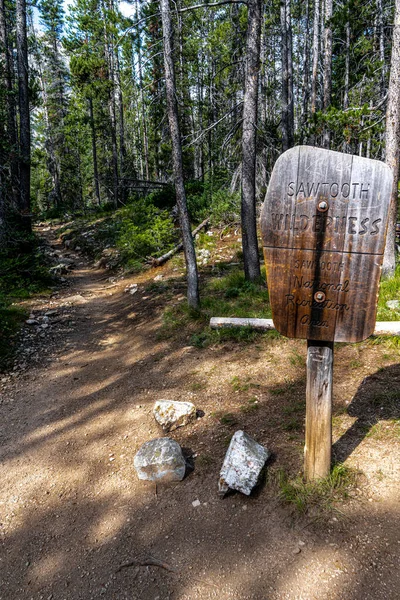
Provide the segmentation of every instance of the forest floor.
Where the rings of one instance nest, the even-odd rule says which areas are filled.
[[[334,396],[334,457],[358,473],[357,482],[346,497],[324,510],[316,505],[302,515],[280,500],[277,474],[284,469],[292,478],[302,469],[306,342],[261,334],[251,344],[232,340],[202,348],[189,345],[187,328],[168,330],[163,321],[163,310],[184,301],[184,282],[170,265],[121,280],[93,267],[82,257],[63,248],[54,231],[42,229],[57,253],[75,261],[75,267],[59,290],[28,302],[34,323],[25,326],[15,369],[0,378],[1,487],[0,492],[0,600],[101,600],[204,600],[210,598],[248,600],[392,600],[400,598],[400,349],[383,343],[340,344],[335,349]],[[204,415],[194,423],[170,433],[192,457],[195,469],[181,482],[167,487],[139,481],[133,467],[133,457],[143,442],[163,435],[152,417],[152,406],[157,399],[191,400]],[[272,452],[265,482],[249,497],[234,493],[222,499],[217,494],[219,472],[230,437],[236,429],[244,429]],[[132,282],[139,285],[136,293],[123,292]],[[157,275],[162,274],[163,287],[152,285]],[[232,260],[228,243],[227,260]]]

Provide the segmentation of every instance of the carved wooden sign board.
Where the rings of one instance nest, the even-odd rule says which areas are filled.
[[[276,329],[285,336],[320,341],[356,342],[365,339],[374,332],[379,284],[385,244],[388,212],[392,185],[392,173],[383,162],[307,146],[299,146],[289,150],[279,157],[273,170],[261,216],[262,238],[273,319]]]

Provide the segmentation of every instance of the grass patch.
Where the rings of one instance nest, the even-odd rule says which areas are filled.
[[[283,429],[288,432],[292,432],[301,431],[303,427],[303,424],[297,418],[293,418],[283,425]]]
[[[238,421],[237,417],[235,414],[227,412],[228,413],[224,413],[220,411],[219,412],[211,413],[211,416],[217,419],[220,423],[220,424],[228,426],[233,426],[237,425]]]
[[[258,398],[252,398],[248,400],[246,404],[240,406],[240,411],[245,414],[250,414],[257,411],[259,408]]]
[[[343,501],[348,498],[350,493],[357,485],[358,473],[354,470],[341,464],[336,464],[327,478],[311,482],[305,482],[301,477],[291,478],[282,470],[278,472],[279,497],[286,504],[290,505],[300,514],[307,514],[312,508],[317,509],[322,513],[331,512],[337,502]]]
[[[247,383],[242,383],[239,377],[238,376],[234,376],[230,382],[234,391],[237,392],[243,392],[248,390],[251,384]]]
[[[288,405],[290,406],[283,407],[283,414],[289,416],[305,412],[305,401],[299,401]]]
[[[214,330],[209,327],[210,318],[215,316],[226,317],[249,317],[267,318],[271,317],[268,292],[264,279],[254,283],[246,281],[242,270],[234,269],[207,280],[201,292],[201,307],[199,311],[191,311],[184,302],[168,308],[164,311],[163,326],[163,335],[169,336],[174,331],[187,329],[186,334],[191,333],[190,343],[199,348],[203,348],[228,341],[247,342],[253,342],[258,338],[265,335],[272,339],[279,337],[278,333],[274,331],[263,333],[255,330],[250,327],[226,327]]]
[[[386,440],[400,437],[400,419],[390,419],[392,420],[380,422],[380,421],[369,428],[365,436],[378,440]]]
[[[380,285],[377,316],[377,321],[395,321],[400,320],[400,309],[389,309],[386,304],[389,300],[400,300],[400,265],[398,265],[392,278],[383,278]]]
[[[292,366],[299,367],[304,367],[306,364],[306,358],[297,351],[297,349],[292,349],[289,356],[289,361]]]
[[[387,335],[380,335],[376,336],[371,336],[368,341],[371,345],[382,345],[388,348],[396,350],[400,350],[400,336],[396,335],[389,336]]]

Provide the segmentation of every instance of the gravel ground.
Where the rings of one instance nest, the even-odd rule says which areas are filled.
[[[362,472],[358,488],[330,514],[310,513],[300,517],[278,500],[276,487],[266,482],[250,498],[236,493],[221,499],[217,493],[218,475],[230,435],[242,427],[273,453],[272,471],[283,468],[294,474],[301,469],[304,430],[282,426],[293,405],[305,398],[304,342],[263,339],[250,346],[231,343],[206,349],[193,348],[182,338],[160,335],[162,309],[168,300],[144,287],[159,271],[150,271],[140,277],[111,281],[104,271],[93,269],[79,255],[66,251],[53,239],[54,250],[72,260],[75,267],[64,286],[50,298],[39,298],[31,303],[32,324],[26,325],[14,372],[1,376],[0,429],[1,456],[0,523],[0,600],[100,600],[185,600],[227,599],[254,600],[387,600],[400,598],[400,434],[394,419],[399,419],[400,386],[399,352],[379,346],[345,345],[336,352],[335,377],[334,455]],[[205,414],[194,423],[169,434],[194,458],[195,468],[181,483],[166,487],[137,481],[132,459],[143,442],[162,435],[151,414],[153,403],[162,398],[193,401]],[[256,398],[260,408],[252,412],[240,411],[250,398]],[[235,413],[238,423],[223,423],[214,415]],[[399,391],[399,398],[388,407],[381,398]],[[134,282],[139,285],[136,294],[124,293],[124,287]]]

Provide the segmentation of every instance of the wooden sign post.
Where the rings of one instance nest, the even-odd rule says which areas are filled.
[[[333,352],[333,342],[356,342],[367,338],[374,331],[379,283],[385,243],[388,213],[392,184],[391,170],[383,162],[307,146],[299,146],[289,150],[279,157],[273,170],[261,216],[261,230],[272,313],[275,327],[283,336],[308,339],[306,411],[305,475],[308,480],[327,476],[330,470],[331,454],[331,419]]]

